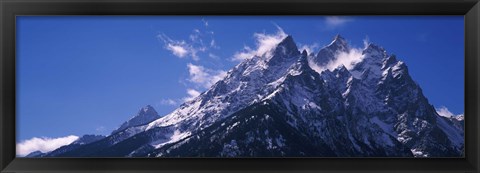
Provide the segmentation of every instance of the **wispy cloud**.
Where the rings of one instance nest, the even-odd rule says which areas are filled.
[[[190,34],[182,40],[178,40],[172,39],[164,33],[157,35],[157,38],[163,42],[166,50],[170,51],[175,56],[181,58],[190,58],[195,61],[200,61],[195,64],[202,64],[201,59],[203,57],[208,57],[217,62],[220,62],[220,57],[213,51],[220,49],[220,48],[215,39],[215,32],[209,29],[211,27],[208,21],[204,17],[201,20],[202,25],[198,28],[193,28]],[[175,106],[184,101],[193,99],[195,97],[200,94],[200,90],[208,89],[212,85],[225,76],[227,72],[222,70],[209,69],[201,65],[195,65],[189,62],[187,65],[189,77],[185,80],[183,79],[179,80],[187,87],[187,97],[178,99],[163,99],[157,104],[162,105]],[[188,81],[188,84],[183,82]]]
[[[94,130],[98,133],[102,134],[106,132],[106,127],[102,126],[100,126],[98,127]]]
[[[365,36],[365,39],[364,37],[363,42],[364,48],[368,47],[369,43],[370,45],[370,40],[368,36],[369,35]]]
[[[196,61],[200,60],[200,53],[206,53],[210,49],[219,49],[219,47],[216,43],[214,37],[214,32],[207,29],[208,25],[208,21],[202,19],[203,25],[204,23],[203,29],[197,28],[193,29],[191,33],[188,35],[188,39],[185,40],[181,39],[173,39],[164,33],[158,34],[156,37],[164,43],[164,48],[169,51],[175,56],[181,58],[189,57]]]
[[[364,48],[352,47],[346,52],[337,52],[334,59],[323,66],[320,66],[314,63],[309,61],[309,64],[311,68],[320,73],[321,72],[325,70],[329,70],[331,71],[343,65],[344,66],[349,70],[351,70],[354,66],[356,64],[364,59],[364,55],[362,54],[363,50],[367,47],[369,42],[368,37],[367,37],[363,40],[364,44]]]
[[[196,65],[189,63],[187,65],[189,73],[189,81],[200,86],[204,88],[208,88],[218,81],[222,79],[226,76],[227,72],[222,70],[215,70],[206,68],[200,65]]]
[[[213,59],[219,59],[220,57],[212,53],[209,53],[209,57]]]
[[[78,136],[71,135],[69,136],[57,138],[49,138],[45,137],[39,138],[35,137],[31,139],[27,140],[21,142],[16,145],[16,154],[20,156],[25,156],[32,152],[39,151],[43,152],[44,153],[52,151],[62,146],[67,145],[73,142],[79,138]]]
[[[340,16],[329,16],[325,17],[325,26],[327,30],[332,30],[337,28],[343,26],[349,22],[351,22],[354,20],[350,17]]]
[[[183,99],[184,102],[190,101],[193,100],[193,99],[201,94],[200,92],[194,89],[187,89],[187,92],[188,96],[184,98]]]
[[[160,102],[161,105],[176,106],[178,104],[177,101],[176,101],[173,99],[162,99]]]
[[[157,39],[158,38],[164,42],[164,48],[169,51],[175,56],[179,57],[180,58],[184,58],[188,56],[197,61],[199,60],[199,56],[197,54],[198,52],[202,52],[206,50],[205,48],[201,46],[197,46],[194,41],[195,38],[191,36],[190,37],[191,40],[188,42],[184,40],[174,40],[169,37],[165,34],[161,34],[157,35]]]
[[[202,21],[205,27],[208,27],[209,24],[208,21],[203,18]]]
[[[316,43],[314,43],[310,45],[306,44],[304,44],[300,45],[300,51],[306,50],[308,55],[309,54],[316,52],[319,47],[320,46]]]
[[[362,51],[364,50],[357,48],[351,48],[349,52],[340,52],[336,54],[336,61],[333,61],[327,64],[327,69],[332,70],[342,65],[344,65],[348,70],[352,69],[355,64],[362,61],[364,57],[362,54]]]
[[[257,48],[253,49],[245,45],[243,50],[235,53],[232,58],[233,61],[242,61],[242,60],[251,58],[255,56],[264,56],[262,55],[270,56],[267,54],[270,54],[272,49],[286,37],[287,37],[287,35],[281,27],[277,26],[277,32],[274,34],[258,33],[254,33],[254,37],[256,40],[256,47]]]
[[[232,58],[233,61],[242,61],[246,59],[252,58],[256,54],[256,50],[252,50],[249,46],[244,46],[243,50],[235,53]]]
[[[166,45],[166,49],[171,51],[175,56],[182,58],[184,57],[189,53],[188,48],[185,44],[169,43]]]

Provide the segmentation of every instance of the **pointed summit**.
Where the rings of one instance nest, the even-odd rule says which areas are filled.
[[[370,53],[370,54],[374,53],[385,54],[386,56],[386,52],[384,48],[373,43],[369,43],[367,47],[365,48],[363,52],[364,54],[366,53]]]
[[[337,34],[334,38],[330,44],[324,47],[320,50],[315,58],[313,58],[313,62],[315,62],[319,67],[323,67],[327,65],[327,64],[335,59],[336,59],[336,55],[341,52],[347,52],[351,51],[346,40],[341,36]]]
[[[289,55],[298,54],[299,52],[295,42],[293,39],[294,38],[290,35],[289,35],[286,37],[279,43],[278,44],[274,52],[274,55],[285,54],[285,55]]]
[[[383,70],[396,63],[397,61],[393,56],[390,60],[385,49],[373,43],[369,43],[366,48],[362,51],[362,55],[363,59],[359,62],[354,65],[351,71],[355,78],[359,79],[364,77],[367,81],[372,80],[376,80],[382,77],[382,70]]]
[[[334,38],[331,44],[335,44],[344,45],[346,46],[348,44],[346,40],[339,34],[337,34]]]
[[[302,52],[302,56],[307,57],[308,55],[307,51],[304,49]]]
[[[157,114],[157,113],[154,108],[150,105],[148,105],[144,107],[139,111],[139,114]]]
[[[334,40],[340,39],[344,39],[340,34],[336,34],[334,38]]]
[[[296,56],[300,55],[300,53],[292,37],[290,35],[286,37],[278,44],[269,60],[268,61],[268,65],[273,65],[273,66],[287,63],[288,62],[292,62],[292,60],[294,60]]]
[[[308,63],[308,57],[306,55],[306,51],[304,50],[302,54],[302,55],[293,66],[295,67],[293,68],[297,70],[296,71],[300,72],[305,71],[313,71],[313,69],[311,69]]]
[[[295,45],[295,43],[292,36],[291,35],[287,35],[278,45]]]
[[[149,105],[146,106],[140,109],[140,111],[133,117],[129,120],[125,122],[117,129],[112,132],[112,134],[122,131],[128,128],[146,124],[160,118],[160,117],[153,107]]]

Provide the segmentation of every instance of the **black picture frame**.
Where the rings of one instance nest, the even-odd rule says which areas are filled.
[[[480,4],[478,0],[300,0],[207,0],[200,1],[190,0],[109,0],[98,1],[88,0],[0,0],[0,54],[1,75],[0,92],[0,173],[21,172],[214,172],[351,172],[479,172],[480,157],[479,106],[479,81],[480,53],[479,48],[480,34]],[[429,158],[423,159],[401,158],[230,158],[88,158],[44,158],[40,159],[24,158],[15,158],[15,106],[15,17],[19,15],[465,15],[465,152],[465,158]]]

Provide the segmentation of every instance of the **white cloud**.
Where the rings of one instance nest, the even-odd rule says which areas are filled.
[[[212,53],[209,53],[209,57],[213,59],[219,59],[220,57]]]
[[[287,35],[283,30],[281,27],[277,26],[277,32],[274,34],[258,33],[254,33],[254,36],[256,40],[256,49],[251,49],[250,47],[246,46],[245,45],[244,50],[235,53],[232,58],[233,61],[242,61],[242,60],[251,58],[254,56],[270,56],[271,50],[279,43],[285,38],[287,37]]]
[[[57,138],[49,138],[45,137],[39,138],[35,137],[31,139],[27,140],[21,142],[16,145],[16,154],[20,156],[25,156],[31,153],[31,152],[40,151],[44,153],[52,151],[62,146],[67,145],[73,142],[79,138],[78,136],[71,135],[69,136]]]
[[[283,30],[282,28],[278,27],[277,28],[278,30],[276,34],[272,35],[270,35],[263,33],[257,33],[254,35],[257,40],[257,48],[256,52],[258,56],[262,56],[263,54],[267,53],[272,49],[286,37],[287,37],[287,35]]]
[[[189,57],[196,61],[200,60],[200,53],[206,53],[210,48],[219,49],[219,47],[216,43],[214,37],[214,32],[206,29],[208,25],[208,21],[203,20],[205,27],[205,29],[193,29],[191,34],[189,35],[187,40],[176,40],[172,39],[163,33],[157,35],[157,38],[164,42],[164,48],[169,51],[175,56],[181,58]]]
[[[169,43],[168,45],[167,43],[166,49],[171,51],[174,55],[181,58],[185,57],[188,53],[187,49],[189,48],[187,47],[185,47],[181,45]]]
[[[193,42],[197,42],[200,36],[200,30],[198,29],[194,29],[192,34],[189,35],[190,40]]]
[[[254,55],[255,57],[256,51],[251,49],[250,47],[246,46],[244,46],[244,49],[242,51],[238,52],[235,53],[232,58],[233,61],[242,61],[246,59],[252,58]]]
[[[320,73],[321,72],[327,69],[331,71],[341,66],[342,65],[349,70],[351,70],[356,64],[360,62],[364,59],[364,55],[362,55],[363,50],[368,47],[368,45],[370,42],[368,36],[366,36],[363,40],[363,48],[350,48],[348,52],[337,52],[335,55],[335,60],[331,61],[324,66],[319,66],[314,63],[309,61],[309,64],[311,68]]]
[[[218,46],[217,46],[215,41],[212,37],[212,40],[210,42],[210,47],[217,49],[220,47]]]
[[[105,132],[106,128],[104,126],[100,126],[95,129],[97,131],[95,132],[101,133]]]
[[[189,72],[189,78],[188,80],[193,83],[197,84],[204,88],[208,88],[212,85],[226,76],[227,72],[222,70],[215,70],[209,69],[199,65],[194,65],[190,63],[187,65]]]
[[[437,113],[441,116],[449,118],[454,117],[462,116],[464,114],[460,114],[456,115],[448,110],[449,109],[444,106],[439,107],[441,108],[436,108]]]
[[[193,100],[193,99],[201,94],[200,92],[194,89],[187,89],[187,92],[188,96],[184,98],[183,99],[184,102],[190,101]]]
[[[177,105],[177,101],[176,101],[172,99],[162,99],[160,102],[161,105],[163,105],[176,106]]]
[[[355,64],[363,60],[364,56],[362,54],[362,50],[357,48],[353,48],[348,52],[340,52],[336,54],[336,58],[335,61],[333,61],[329,62],[326,66],[327,69],[332,70],[340,66],[340,65],[344,65],[348,70],[351,70]]]
[[[349,17],[339,16],[327,16],[326,18],[325,16],[325,21],[326,29],[330,29],[329,30],[337,28],[344,25],[349,22],[353,21],[353,19]]]
[[[316,43],[313,44],[309,45],[306,45],[308,44],[302,45],[300,47],[300,51],[306,50],[308,55],[309,54],[316,52],[316,51],[319,47],[320,46]]]
[[[329,63],[324,66],[319,66],[313,62],[309,61],[309,66],[314,70],[320,73],[325,70],[329,70],[332,71],[342,65],[346,67],[349,71],[353,68],[356,63],[361,62],[364,57],[362,54],[362,50],[360,49],[351,49],[348,53],[346,52],[341,52],[336,54],[336,57],[334,61],[330,61]]]
[[[367,48],[370,43],[369,37],[367,35],[363,40],[364,49],[365,48]]]
[[[203,19],[202,20],[202,21],[205,27],[208,27],[209,24],[207,20]]]
[[[309,63],[310,67],[319,73],[320,73],[325,70],[329,70],[332,71],[342,65],[349,70],[351,70],[354,66],[354,65],[363,60],[364,56],[362,53],[363,50],[359,48],[350,48],[349,52],[337,52],[333,61],[331,61],[324,66],[319,66],[313,62],[309,61]]]
[[[195,58],[197,50],[190,44],[183,40],[174,40],[168,37],[168,36],[164,34],[160,34],[156,37],[163,41],[165,45],[165,49],[169,50],[172,54],[180,58],[183,58],[189,55]]]

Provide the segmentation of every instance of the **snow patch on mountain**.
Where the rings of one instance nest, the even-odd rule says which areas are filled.
[[[463,114],[459,114],[457,115],[448,110],[448,108],[444,106],[439,107],[441,108],[436,108],[437,113],[441,116],[443,117],[450,118],[459,118],[456,120],[463,120]]]

